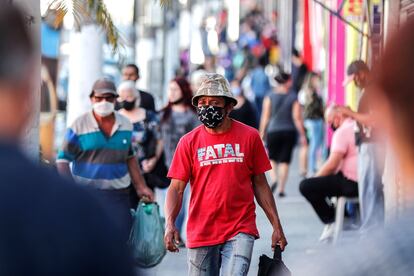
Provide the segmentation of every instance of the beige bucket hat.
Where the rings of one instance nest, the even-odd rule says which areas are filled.
[[[192,104],[197,107],[198,98],[203,96],[207,96],[224,97],[229,99],[236,105],[238,100],[234,96],[231,91],[229,82],[221,75],[216,73],[206,73],[202,78],[201,83],[199,88],[192,99]]]

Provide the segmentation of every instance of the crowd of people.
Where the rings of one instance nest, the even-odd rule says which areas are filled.
[[[390,228],[373,239],[366,235],[361,242],[366,245],[359,253],[350,248],[329,256],[331,262],[310,264],[307,273],[322,268],[325,276],[332,265],[333,274],[363,275],[367,271],[375,271],[378,261],[370,257],[369,252],[383,252],[380,259],[403,272],[410,272],[414,269],[408,257],[413,251],[413,222],[409,220],[413,197],[413,135],[410,125],[413,115],[414,86],[411,65],[414,61],[414,21],[408,22],[391,40],[373,73],[362,59],[352,62],[347,68],[348,82],[352,80],[361,91],[358,111],[335,105],[325,107],[321,95],[321,75],[308,70],[295,49],[292,53],[293,66],[292,75],[280,70],[270,78],[265,68],[272,65],[272,49],[277,43],[275,39],[265,40],[266,24],[257,13],[249,14],[244,21],[240,43],[244,56],[239,68],[227,68],[233,77],[227,77],[198,68],[192,77],[178,76],[170,81],[166,92],[167,104],[157,112],[152,94],[136,89],[136,82],[139,78],[139,68],[130,63],[123,68],[123,81],[117,87],[109,78],[103,77],[95,81],[89,94],[92,110],[80,115],[68,129],[57,157],[57,169],[63,178],[47,169],[36,166],[20,153],[16,142],[24,132],[33,108],[31,97],[34,85],[30,76],[35,68],[35,49],[29,37],[22,14],[8,4],[0,13],[0,92],[2,98],[0,112],[0,157],[3,161],[0,173],[2,178],[0,218],[7,227],[1,227],[0,270],[4,275],[27,274],[41,275],[52,274],[133,275],[133,269],[126,245],[131,226],[130,208],[135,208],[140,200],[158,201],[163,207],[166,220],[165,247],[175,253],[181,245],[188,247],[188,275],[247,275],[255,239],[259,236],[257,231],[254,198],[264,211],[273,230],[270,245],[284,250],[287,243],[275,203],[274,191],[280,197],[286,197],[285,189],[294,147],[299,143],[302,180],[299,186],[301,193],[309,201],[325,227],[320,240],[331,240],[335,221],[335,207],[330,199],[338,197],[358,198],[361,221],[359,230],[362,234],[371,234],[381,229],[386,215],[396,211],[384,207],[387,202],[403,201],[403,207],[391,219]],[[325,124],[330,126],[334,132],[327,160],[321,165]],[[357,256],[355,262],[366,260],[363,271],[352,271],[362,266],[345,266],[345,253]],[[399,187],[405,191],[403,199],[384,192],[383,181],[388,191]],[[183,238],[184,217],[188,217],[187,238]],[[384,145],[388,145],[386,155],[377,157]],[[213,71],[214,67],[209,59],[208,70]],[[271,177],[270,185],[265,174],[268,170]],[[253,92],[253,98],[247,96],[247,89]]]

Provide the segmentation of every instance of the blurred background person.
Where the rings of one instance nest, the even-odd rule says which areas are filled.
[[[400,181],[400,205],[399,215],[387,224],[385,229],[377,228],[371,230],[369,235],[355,242],[342,245],[317,255],[308,261],[306,265],[301,265],[297,275],[411,275],[414,270],[414,263],[411,256],[414,252],[414,222],[412,218],[414,203],[414,130],[411,125],[414,115],[414,80],[412,68],[414,61],[414,31],[414,21],[411,19],[400,27],[398,31],[388,37],[384,52],[377,66],[374,65],[373,82],[366,92],[372,93],[372,104],[376,106],[375,124],[388,137],[398,168],[397,174]],[[391,181],[388,185],[396,185],[397,183]]]
[[[190,77],[190,79],[191,87],[192,91],[197,91],[202,81],[203,76],[207,73],[206,69],[205,69],[204,65],[200,65],[196,67],[196,68],[192,73]]]
[[[133,275],[131,262],[120,234],[104,212],[102,207],[93,196],[91,191],[82,188],[74,183],[60,177],[54,172],[36,165],[24,155],[18,144],[27,131],[28,124],[35,114],[34,92],[40,88],[40,72],[36,70],[41,66],[37,54],[37,49],[30,38],[27,26],[26,14],[20,11],[11,4],[3,2],[0,11],[0,101],[0,178],[0,219],[3,225],[0,229],[0,275]]]
[[[263,103],[264,98],[271,89],[269,80],[268,76],[265,71],[265,67],[267,64],[266,58],[267,57],[263,56],[256,61],[256,66],[251,70],[250,75],[250,86],[255,98],[256,109],[258,113],[258,117],[262,116],[261,115]]]
[[[192,130],[200,124],[196,113],[191,101],[193,94],[190,84],[185,78],[178,77],[170,81],[167,93],[168,103],[161,111],[160,119],[161,132],[164,144],[165,163],[168,169],[171,164],[177,145],[181,137]],[[183,194],[183,204],[176,221],[176,226],[180,234],[179,245],[184,247],[184,242],[182,238],[183,234],[183,228],[188,207],[189,189],[188,187]],[[161,206],[160,210],[164,211],[164,203],[166,190],[163,190],[159,200]]]
[[[140,78],[139,69],[135,64],[127,64],[122,70],[122,78],[124,81],[127,80],[132,81],[136,84]],[[142,90],[138,90],[138,92],[140,96],[140,102],[139,106],[145,109],[145,110],[149,110],[155,112],[155,108],[154,97],[149,93]]]
[[[96,195],[104,201],[110,216],[116,226],[122,230],[124,241],[128,240],[132,220],[130,214],[130,203],[128,194],[133,184],[135,196],[145,196],[152,200],[154,193],[147,187],[139,169],[132,146],[132,125],[126,118],[115,111],[115,103],[118,96],[115,85],[110,79],[104,77],[96,80],[92,87],[89,97],[92,104],[92,110],[80,115],[67,129],[64,141],[58,153],[56,162],[59,173],[65,176],[72,177],[78,183],[95,190]]]
[[[350,117],[356,121],[356,142],[359,147],[359,177],[358,181],[359,185],[359,197],[361,213],[361,231],[366,233],[370,232],[370,228],[375,228],[382,225],[384,220],[384,200],[382,178],[384,157],[377,158],[378,148],[381,144],[381,138],[373,123],[375,119],[374,113],[376,109],[375,102],[375,96],[370,88],[372,83],[370,70],[365,62],[361,60],[356,60],[348,65],[347,72],[348,77],[346,83],[352,80],[360,90],[360,98],[357,113],[346,107],[340,109],[346,116]]]
[[[292,88],[297,94],[302,88],[309,70],[306,64],[304,63],[300,53],[297,49],[293,49],[292,52],[292,83]]]
[[[257,129],[258,127],[257,111],[251,102],[244,97],[244,92],[242,88],[239,80],[233,80],[231,83],[232,94],[236,97],[238,103],[234,108],[230,114],[230,118],[234,119]]]
[[[335,208],[330,199],[333,197],[347,196],[346,197],[358,197],[357,168],[358,154],[355,142],[354,128],[355,122],[341,113],[336,106],[330,106],[326,112],[326,118],[327,122],[334,131],[330,154],[327,160],[316,174],[315,176],[304,180],[300,183],[300,190],[303,196],[307,199],[314,209],[321,221],[326,225],[320,238],[320,241],[332,241],[334,232],[335,212]]]
[[[271,188],[274,191],[278,185],[278,194],[281,198],[285,196],[285,187],[287,180],[293,150],[297,142],[299,132],[299,139],[301,144],[306,144],[307,142],[301,113],[301,109],[297,99],[297,94],[291,91],[292,80],[290,75],[281,71],[275,78],[277,85],[272,93],[271,93],[264,99],[262,115],[260,125],[260,133],[262,138],[266,143],[269,153],[269,157],[272,164],[272,172],[271,170],[272,181]]]
[[[140,166],[147,184],[153,191],[155,187],[168,185],[168,180],[166,177],[166,168],[164,163],[163,148],[163,143],[159,127],[159,121],[157,115],[153,112],[140,107],[140,94],[135,87],[135,83],[132,81],[124,81],[119,85],[118,90],[119,96],[117,100],[120,107],[119,113],[128,118],[133,125],[132,138],[132,144],[136,154],[136,158]],[[131,200],[132,208],[136,208],[138,200],[134,192],[131,192],[132,198]]]
[[[308,145],[308,151],[307,155],[308,163],[308,176],[312,176],[317,171],[318,155],[319,151],[322,150],[324,135],[324,106],[323,101],[320,95],[321,83],[321,78],[319,74],[313,72],[310,73],[305,91],[304,107],[303,111],[304,123],[309,144]]]

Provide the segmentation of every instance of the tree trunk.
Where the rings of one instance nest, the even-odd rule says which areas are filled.
[[[81,27],[81,31],[72,31],[70,39],[71,49],[69,60],[69,81],[68,94],[67,117],[67,125],[70,126],[77,117],[92,109],[89,97],[92,86],[96,79],[102,76],[103,54],[102,48],[103,44],[103,34],[100,28],[95,24],[89,24]]]

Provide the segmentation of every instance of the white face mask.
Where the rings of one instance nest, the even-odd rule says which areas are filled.
[[[96,114],[102,117],[105,117],[113,113],[114,111],[114,103],[111,103],[106,101],[102,101],[93,104],[93,109]]]

